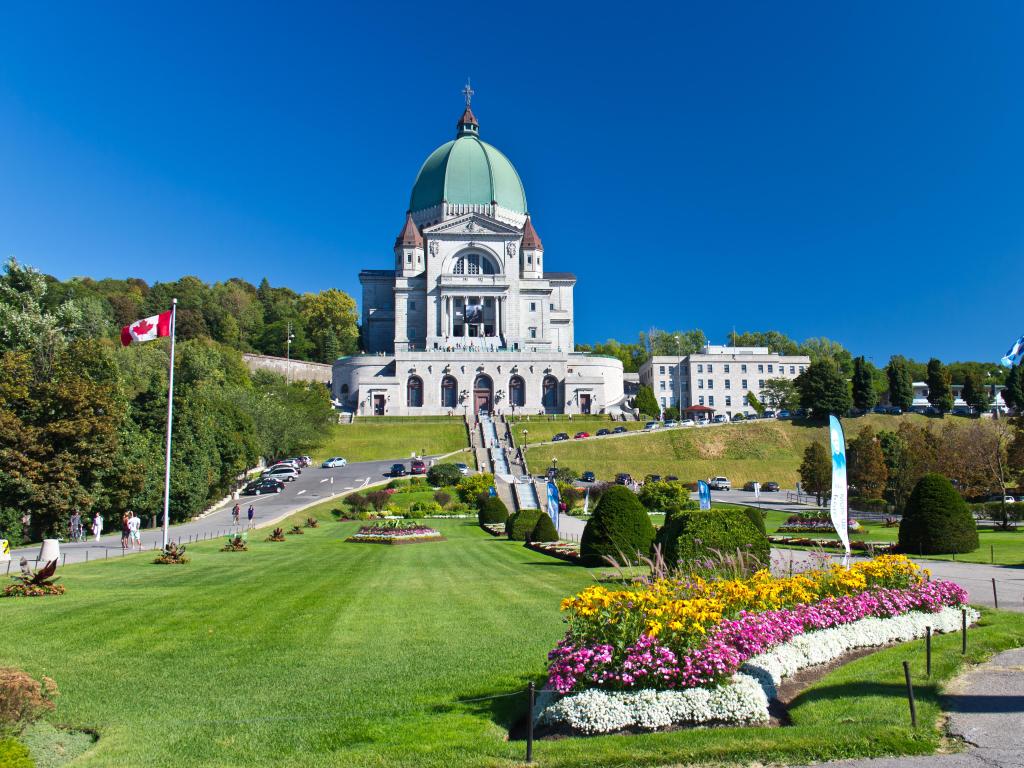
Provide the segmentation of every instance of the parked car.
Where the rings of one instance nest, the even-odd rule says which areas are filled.
[[[903,412],[901,408],[897,406],[891,406],[886,409],[886,415],[901,415]]]
[[[765,410],[761,416],[761,418],[768,419],[772,419],[776,418],[776,412],[773,410]]]
[[[342,457],[332,457],[325,460],[322,464],[322,468],[332,468],[343,467],[347,465],[347,460]]]
[[[262,478],[271,477],[286,482],[292,482],[298,477],[299,471],[292,467],[285,465],[276,465],[262,473]]]
[[[631,474],[625,473],[618,473],[615,478],[615,483],[621,485],[627,485],[632,482]]]
[[[311,457],[307,455],[302,455],[304,456],[299,457],[302,462],[304,467],[308,467],[312,465],[313,461]]]
[[[709,487],[713,490],[727,491],[731,490],[731,484],[728,478],[723,476],[718,476],[709,479],[708,482]]]
[[[611,434],[610,430],[606,428],[601,428],[603,429],[599,429],[596,433],[596,436],[605,436]]]
[[[780,492],[780,487],[778,483],[773,481],[769,481],[762,484],[761,490],[765,492]]]
[[[612,431],[613,434],[620,434],[628,432],[628,429],[624,426],[616,426]]]
[[[404,477],[407,473],[405,465],[401,463],[396,463],[392,465],[389,474],[393,477]]]
[[[468,465],[459,461],[458,463],[455,463],[456,468],[459,470],[460,474],[464,475],[468,475],[470,470]]]
[[[755,485],[756,485],[754,481],[749,481],[744,484],[743,489],[744,491],[753,492],[755,489]]]
[[[307,467],[312,462],[308,461],[306,457],[298,456],[300,457],[292,457],[288,459],[296,468],[300,469]]]
[[[584,439],[590,437],[590,433],[585,431],[581,431],[574,434],[574,439]]]
[[[719,414],[713,418],[714,423],[725,423],[728,421],[728,417],[723,414]]]
[[[680,422],[680,426],[687,427],[691,427],[696,425],[696,421],[692,419],[685,419]]]
[[[422,475],[426,474],[427,468],[425,462],[419,459],[411,461],[410,474],[415,475]]]
[[[661,475],[655,474],[647,474],[644,481],[645,483],[652,482],[660,482],[662,479]]]
[[[679,479],[678,476],[672,475],[668,475],[664,478],[666,482],[678,482]]]
[[[555,442],[565,441],[569,440],[569,435],[564,432],[555,434],[552,438],[552,441]]]
[[[647,421],[644,427],[644,431],[652,431],[660,428],[662,424],[658,421]]]
[[[585,482],[590,483],[596,482],[596,476],[594,472],[588,470],[583,472],[580,477],[581,482]]]
[[[788,419],[792,418],[792,413],[788,410],[784,409],[779,411],[778,416],[779,419]]]
[[[744,421],[746,418],[744,414],[742,413],[737,413],[737,414],[732,415],[731,420],[735,422],[738,421]]]
[[[1007,495],[1007,496],[1003,497],[1003,503],[1010,504],[1016,503],[1016,501],[1015,497]]]
[[[277,479],[270,477],[263,477],[248,483],[242,490],[242,495],[260,495],[266,493],[280,493],[285,487],[283,482]]]
[[[931,416],[940,416],[940,411],[936,407],[932,406],[927,406],[920,411],[922,415]]]
[[[962,416],[972,416],[974,408],[967,406],[956,406],[950,411],[951,415]]]
[[[664,426],[667,428],[675,427],[679,425],[678,420],[674,419],[669,419],[664,422]]]
[[[879,404],[872,408],[872,413],[876,414],[885,415],[888,410],[888,406],[883,405]]]

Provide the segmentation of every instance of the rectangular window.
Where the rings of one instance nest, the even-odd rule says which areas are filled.
[[[698,401],[699,399],[699,405],[703,405],[702,406],[705,404],[705,400],[704,396],[699,396]]]
[[[704,386],[704,380],[702,379],[698,379],[698,388],[703,390]]]
[[[533,339],[537,338],[537,328],[535,327],[530,327],[529,330],[529,336],[532,340]]]
[[[555,309],[555,305],[552,303],[549,304],[549,309],[552,311],[556,310]]]
[[[795,366],[791,365],[789,367],[789,372],[792,376],[795,372]]]
[[[741,373],[747,373],[747,365],[745,364],[741,364]]]
[[[707,371],[708,373],[712,373],[713,372],[713,368],[711,363],[707,364]]]
[[[412,263],[412,254],[407,252],[406,257],[406,263],[411,265]]]
[[[712,379],[708,379],[707,382],[707,387],[710,389],[712,389],[714,385]]]
[[[662,375],[666,374],[665,373],[665,366],[660,366],[659,369],[659,373]]]
[[[536,302],[530,302],[530,311],[535,313],[536,309]]]
[[[410,300],[409,303],[409,310],[415,310],[416,308],[416,304],[415,300]]]
[[[666,405],[666,398],[662,396],[660,400],[662,408],[664,408]]]
[[[731,396],[726,396],[725,399],[725,406],[727,407],[731,407]]]
[[[698,363],[697,368],[698,373],[703,373],[703,365]]]
[[[769,374],[773,373],[773,366],[774,365],[770,364],[768,366],[768,372]]]
[[[728,364],[724,364],[724,373],[730,373],[730,365]]]
[[[749,389],[748,388],[748,380],[744,378],[741,382],[741,387],[745,390]]]
[[[759,364],[758,367],[758,373],[764,373],[764,366],[763,364]]]
[[[714,406],[714,396],[709,396],[708,399],[708,405],[712,407]]]
[[[665,391],[666,389],[666,382],[663,380],[659,382],[660,384],[660,388],[659,386],[660,391]]]
[[[801,365],[800,367],[799,365],[799,371],[800,373],[804,373],[805,371],[805,366]]]
[[[759,389],[764,387],[764,380],[762,379],[761,378],[758,382]]]
[[[532,255],[528,255],[527,258],[527,263],[531,265],[532,265],[533,261],[533,259]]]
[[[731,380],[727,379],[725,381],[725,389],[731,389]]]

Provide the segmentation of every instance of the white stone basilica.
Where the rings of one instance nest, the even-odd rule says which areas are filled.
[[[467,106],[457,125],[457,137],[435,150],[425,161],[414,184],[406,220],[394,246],[394,269],[361,271],[363,343],[367,353],[338,359],[333,366],[332,397],[357,415],[426,415],[461,414],[483,410],[504,413],[616,413],[623,404],[623,370],[620,360],[573,352],[573,273],[547,271],[543,245],[530,219],[523,187],[515,168],[502,153],[479,138],[479,125],[470,108],[467,87]]]

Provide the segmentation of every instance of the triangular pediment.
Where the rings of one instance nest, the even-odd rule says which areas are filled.
[[[424,228],[422,231],[425,236],[436,235],[464,235],[476,237],[481,235],[518,236],[522,233],[516,228],[479,213],[470,213]]]

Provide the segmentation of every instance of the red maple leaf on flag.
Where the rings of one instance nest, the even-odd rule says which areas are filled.
[[[132,328],[132,330],[136,335],[140,336],[148,334],[154,326],[144,319]]]

